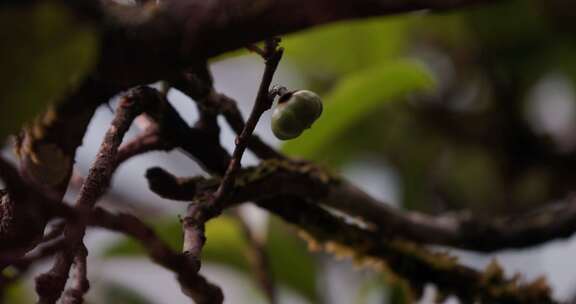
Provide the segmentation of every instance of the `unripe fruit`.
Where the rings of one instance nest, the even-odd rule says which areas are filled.
[[[322,113],[322,103],[320,97],[313,92],[306,90],[299,90],[299,91],[288,93],[280,97],[278,104],[272,114],[272,120],[271,124],[272,130],[275,136],[282,140],[292,139],[298,137],[304,130],[309,128]]]

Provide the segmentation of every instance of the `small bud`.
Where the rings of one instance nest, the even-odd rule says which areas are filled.
[[[313,92],[306,90],[301,90],[288,93],[280,97],[280,100],[273,112],[271,125],[274,135],[278,138],[282,140],[292,139],[297,137],[305,130],[309,128],[320,116],[322,112],[322,103],[320,97]]]

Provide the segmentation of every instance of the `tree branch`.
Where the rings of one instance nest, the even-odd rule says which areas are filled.
[[[60,200],[66,190],[72,171],[76,150],[82,143],[88,125],[97,107],[111,98],[118,90],[117,88],[92,79],[87,79],[75,92],[65,97],[63,101],[48,109],[29,126],[24,129],[17,142],[16,149],[20,163],[20,173],[27,183],[50,194],[55,201]]]
[[[2,177],[7,184],[9,194],[2,195],[0,211],[0,249],[7,250],[19,250],[21,254],[36,246],[41,239],[50,211],[39,204],[39,198],[43,195],[49,195],[51,200],[59,201],[65,193],[71,174],[76,150],[81,143],[88,124],[97,106],[108,99],[116,92],[115,88],[89,78],[82,83],[73,93],[64,97],[62,102],[48,109],[23,130],[16,143],[16,151],[18,155],[20,165],[18,171],[4,160],[0,161]],[[41,196],[40,191],[44,192]]]
[[[206,67],[199,70],[200,75],[191,72],[187,73],[172,82],[174,86],[188,96],[196,101],[201,113],[209,112],[215,121],[216,114],[222,114],[233,131],[239,136],[244,129],[246,124],[239,109],[235,100],[223,94],[215,92],[212,83],[212,78]],[[262,159],[279,158],[285,158],[285,156],[264,142],[261,138],[256,135],[252,134],[247,147],[256,154],[256,156]],[[265,55],[263,51],[261,55]]]
[[[283,54],[283,49],[278,47],[279,40],[272,40],[267,42],[266,57],[266,67],[261,80],[260,85],[252,111],[242,131],[236,139],[236,146],[225,174],[218,189],[214,195],[214,204],[219,205],[224,200],[235,180],[235,176],[238,170],[241,166],[241,158],[248,145],[253,132],[262,114],[271,107],[274,95],[270,94],[270,86],[275,72]]]
[[[133,121],[146,107],[146,102],[150,100],[150,94],[156,94],[155,90],[145,87],[140,87],[129,92],[119,104],[116,114],[108,131],[105,136],[95,161],[89,173],[82,186],[78,199],[75,204],[75,208],[80,213],[88,213],[108,187],[115,168],[118,149],[125,134]],[[50,271],[36,278],[36,289],[39,296],[39,303],[51,304],[56,302],[60,297],[66,283],[71,266],[78,251],[81,247],[86,228],[85,223],[79,222],[69,222],[66,226],[64,233],[68,242],[67,246],[57,255],[53,266]]]
[[[195,160],[199,161],[199,163],[207,172],[215,174],[223,174],[227,167],[230,157],[229,153],[220,145],[218,137],[214,138],[210,133],[198,128],[191,128],[178,113],[168,102],[163,105],[163,111],[150,110],[146,113],[159,125],[162,138],[168,143],[178,147]],[[160,98],[159,94],[156,98]],[[158,102],[163,102],[159,99]]]
[[[88,252],[85,246],[83,244],[78,250],[74,259],[74,276],[69,288],[65,291],[63,296],[62,303],[65,304],[81,304],[84,302],[83,298],[89,289],[90,285],[87,276],[87,258]]]
[[[457,263],[455,259],[445,254],[434,253],[414,243],[385,238],[377,232],[369,231],[348,223],[318,206],[306,202],[298,198],[286,198],[261,201],[257,204],[303,230],[311,248],[323,249],[336,255],[353,258],[358,264],[382,270],[390,269],[395,273],[407,279],[414,288],[421,289],[428,283],[436,285],[443,294],[457,296],[465,303],[473,303],[479,300],[483,303],[558,303],[551,298],[549,286],[541,279],[526,284],[519,282],[518,277],[507,280],[498,265],[494,264],[483,273]]]
[[[61,203],[59,209],[55,211],[55,215],[71,222],[76,222],[107,229],[125,234],[137,240],[144,248],[153,261],[176,274],[184,292],[198,303],[222,303],[223,295],[220,289],[198,274],[198,264],[191,264],[189,259],[182,254],[176,253],[162,239],[158,237],[152,229],[135,216],[125,213],[113,214],[99,207],[95,208],[87,213],[70,206],[66,203]],[[57,238],[58,230],[53,233],[48,233],[45,238],[48,242],[28,253],[24,258],[14,259],[10,256],[6,263],[25,270],[31,263],[56,253],[69,245],[69,240],[63,235]],[[85,292],[86,286],[84,281],[85,273],[83,252],[79,255],[75,255],[75,259],[80,263],[79,275],[72,285],[72,290],[68,290],[67,298],[63,299],[64,303],[76,303]],[[42,288],[52,288],[60,282],[49,282],[42,282]],[[13,280],[6,282],[4,277],[0,283],[0,287]],[[6,257],[2,257],[3,262]]]
[[[236,146],[223,177],[217,189],[205,197],[194,201],[188,206],[186,215],[182,220],[182,225],[184,233],[183,246],[183,252],[191,264],[196,264],[200,269],[200,254],[206,240],[205,233],[205,223],[210,219],[220,214],[224,203],[227,199],[230,189],[235,181],[236,174],[241,165],[242,156],[248,145],[253,132],[262,114],[271,107],[272,101],[274,96],[269,92],[271,82],[277,67],[282,56],[283,50],[278,47],[278,40],[271,40],[267,45],[266,65],[255,102],[250,116],[242,132],[236,140]],[[216,130],[212,135],[217,138],[219,133],[216,124],[211,128],[205,128],[206,131]],[[211,120],[215,123],[215,119]]]
[[[154,262],[172,271],[176,274],[183,291],[195,301],[199,304],[210,303],[221,303],[223,299],[222,291],[216,286],[211,283],[198,273],[199,265],[195,263],[190,263],[190,259],[181,254],[175,252],[161,239],[154,232],[154,231],[137,218],[131,215],[123,213],[115,214],[110,213],[101,208],[96,208],[90,217],[91,224],[128,235],[137,240],[144,248]]]
[[[226,121],[237,135],[240,135],[245,127],[245,123],[241,113],[237,105],[236,101],[225,95],[217,93],[215,97],[222,108],[222,113]],[[256,135],[252,135],[247,146],[259,159],[283,159],[287,157],[264,142],[261,138]]]
[[[0,190],[0,251],[5,252],[9,252],[14,258],[18,258],[35,246],[41,240],[44,229],[49,217],[47,210],[36,201],[38,197],[36,189],[29,187],[21,176],[16,168],[2,157],[0,157],[0,177],[7,187],[5,190]],[[4,261],[0,261],[0,269],[3,269],[6,265]]]
[[[250,201],[255,201],[290,196],[296,196],[302,199],[317,201],[323,205],[343,212],[351,216],[360,218],[385,236],[393,236],[428,244],[440,245],[476,251],[490,252],[504,249],[529,247],[548,241],[573,235],[576,231],[576,200],[570,199],[566,203],[545,207],[526,214],[509,217],[486,219],[477,219],[465,213],[434,216],[416,212],[408,212],[396,209],[384,202],[378,201],[344,179],[336,177],[318,167],[308,163],[289,161],[268,160],[255,167],[246,168],[240,171],[232,191],[233,195],[227,199],[228,206]],[[177,178],[158,168],[149,170],[148,177],[155,176],[149,181],[152,190],[161,196],[171,199],[191,200],[205,192],[212,192],[218,180],[192,179]],[[180,193],[179,197],[171,196],[171,193]]]
[[[141,134],[127,143],[119,147],[118,154],[116,158],[116,167],[132,157],[149,152],[154,151],[160,151],[158,150],[166,151],[170,150],[174,147],[167,143],[162,139],[162,135],[160,131],[158,126],[155,125],[145,130],[142,134]]]
[[[409,1],[387,0],[359,0],[355,1],[337,0],[272,0],[260,1],[256,6],[252,0],[221,0],[208,2],[199,0],[166,0],[143,22],[131,22],[124,17],[118,24],[107,27],[104,34],[102,55],[99,62],[97,72],[101,78],[121,86],[126,87],[167,79],[174,79],[184,69],[226,52],[244,47],[268,38],[298,31],[328,23],[361,18],[390,15],[424,10],[441,11],[462,8],[477,4],[495,2],[495,0],[417,0]],[[150,9],[144,13],[150,14]]]

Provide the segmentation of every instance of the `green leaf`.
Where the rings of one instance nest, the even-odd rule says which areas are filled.
[[[80,81],[83,76],[91,69],[96,59],[98,47],[98,38],[96,32],[76,18],[65,7],[49,1],[43,1],[30,5],[9,6],[0,8],[0,40],[2,44],[0,51],[0,82],[2,86],[0,93],[0,113],[4,114],[0,124],[0,141],[8,134],[15,132],[22,124],[41,112],[47,105],[60,99],[69,90]]]
[[[404,16],[392,18],[376,18],[336,23],[311,29],[288,37],[282,42],[286,50],[285,59],[297,65],[307,77],[333,77],[370,67],[398,56],[404,49],[407,43],[407,37],[406,32],[409,22],[412,18]]]
[[[332,150],[331,142],[356,123],[380,108],[384,103],[405,98],[407,95],[426,91],[432,89],[434,85],[433,77],[423,64],[409,59],[404,59],[379,65],[371,69],[352,74],[342,80],[325,99],[325,111],[315,124],[300,137],[284,144],[283,149],[287,154],[317,160],[321,160],[328,150]]]

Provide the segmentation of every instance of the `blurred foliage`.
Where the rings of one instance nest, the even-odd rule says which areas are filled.
[[[365,69],[369,69],[379,64],[384,63],[401,55],[406,46],[408,37],[405,33],[411,18],[400,17],[386,19],[384,23],[381,18],[363,20],[359,22],[343,22],[311,29],[285,38],[282,43],[286,51],[285,60],[289,63],[293,63],[302,70],[302,76],[312,81],[314,85],[327,84],[343,75]]]
[[[274,258],[269,261],[271,270],[275,279],[280,285],[289,288],[312,301],[317,300],[316,287],[316,269],[313,258],[307,251],[304,243],[296,237],[292,231],[288,231],[288,227],[274,218],[268,227],[265,249],[268,254]],[[208,222],[206,228],[207,241],[202,252],[202,261],[228,266],[249,276],[252,276],[249,262],[246,255],[248,245],[240,227],[239,227],[236,219],[226,216],[221,216]],[[182,247],[182,231],[181,224],[176,220],[172,218],[161,220],[156,219],[153,225],[157,234],[176,251],[180,251]],[[125,238],[110,246],[102,256],[109,258],[145,255],[145,251],[138,243],[130,239]]]
[[[30,289],[22,282],[16,282],[18,283],[11,284],[8,288],[4,290],[5,294],[3,296],[4,303],[15,304],[28,304],[34,302],[33,296]]]
[[[314,258],[308,250],[304,241],[295,236],[294,231],[278,218],[273,217],[269,220],[266,245],[266,252],[270,258],[269,260],[271,271],[276,281],[289,287],[303,295],[313,303],[319,302],[317,291],[318,269]]]
[[[248,269],[248,262],[242,254],[229,254],[232,252],[238,252],[243,253],[246,249],[246,243],[241,231],[235,221],[235,220],[229,217],[219,217],[207,223],[206,232],[207,241],[203,250],[203,260],[212,262],[225,264],[237,269],[244,271]],[[182,247],[182,227],[179,221],[173,218],[164,218],[153,223],[155,230],[159,237],[168,243],[173,250],[180,251]],[[131,239],[122,239],[121,241],[113,245],[107,249],[104,255],[110,257],[117,257],[139,255],[145,254],[143,248],[135,241]]]
[[[107,283],[104,287],[103,297],[104,299],[104,303],[111,304],[154,304],[148,299],[139,293],[138,291],[128,287],[118,284]]]
[[[2,44],[0,51],[0,82],[3,86],[0,92],[0,113],[4,113],[0,122],[0,141],[8,134],[16,132],[22,124],[41,112],[49,104],[60,100],[71,87],[78,83],[89,69],[93,66],[97,53],[98,41],[96,31],[79,20],[63,6],[51,1],[42,1],[33,4],[13,6],[0,6],[0,40]]]
[[[477,211],[489,213],[522,209],[560,198],[569,191],[565,176],[555,172],[558,160],[552,159],[575,151],[562,151],[557,148],[566,144],[551,141],[550,135],[536,132],[532,121],[526,117],[527,98],[531,96],[533,88],[550,73],[557,73],[576,81],[575,31],[567,26],[576,15],[572,10],[576,5],[563,1],[514,0],[443,14],[406,16],[340,23],[312,30],[289,37],[286,41],[288,60],[296,65],[304,78],[323,96],[326,111],[316,124],[297,139],[285,142],[283,148],[288,154],[312,159],[337,167],[364,156],[379,157],[391,164],[399,177],[403,207],[437,212],[447,209],[471,208]]]

